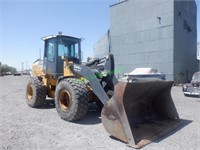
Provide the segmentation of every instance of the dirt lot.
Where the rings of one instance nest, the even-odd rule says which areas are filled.
[[[38,109],[29,108],[25,101],[25,89],[26,83],[29,77],[27,76],[5,76],[0,78],[0,99],[1,103],[0,126],[0,135],[1,147],[0,149],[24,150],[58,150],[62,149],[69,150],[74,150],[78,149],[83,150],[99,150],[103,149],[110,150],[123,150],[132,149],[125,144],[117,140],[111,138],[107,132],[103,128],[100,118],[100,112],[96,110],[96,106],[91,106],[85,119],[76,123],[72,123],[64,121],[57,114],[53,101],[49,100],[42,108]],[[171,134],[146,146],[141,149],[148,150],[185,150],[200,149],[200,98],[188,98],[183,95],[180,87],[173,87],[172,94],[180,118],[184,119],[184,125],[178,129],[178,131]]]

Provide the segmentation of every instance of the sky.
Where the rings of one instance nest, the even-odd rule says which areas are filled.
[[[83,56],[85,60],[89,56],[93,56],[93,47],[96,42],[104,35],[109,28],[109,6],[115,3],[117,1],[115,0],[49,0],[48,3],[44,0],[29,0],[28,2],[24,0],[15,0],[15,2],[6,0],[1,3],[0,9],[1,11],[1,18],[0,31],[1,35],[0,39],[1,45],[1,55],[0,60],[3,64],[7,64],[15,67],[19,70],[21,70],[23,61],[25,69],[27,63],[27,68],[31,68],[32,63],[39,57],[40,48],[43,56],[44,43],[40,38],[49,35],[58,34],[59,30],[65,35],[76,36],[74,37],[83,38],[82,45]]]
[[[109,28],[109,23],[110,11],[109,6],[116,3],[118,0],[14,0],[16,1],[8,0],[0,0],[0,60],[2,64],[6,64],[15,67],[20,71],[22,67],[22,61],[24,64],[24,68],[31,68],[32,64],[35,60],[39,58],[41,52],[43,57],[44,42],[40,38],[48,35],[57,34],[60,30],[65,35],[76,36],[74,37],[85,38],[82,42],[83,59],[85,60],[89,56],[93,56],[93,47],[96,42],[104,35]],[[197,8],[197,15],[198,41],[200,41],[200,0],[196,0]]]

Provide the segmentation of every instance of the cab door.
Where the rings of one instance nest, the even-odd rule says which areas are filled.
[[[44,71],[47,75],[48,74],[56,75],[56,56],[57,44],[57,40],[55,39],[49,39],[45,41],[45,50],[44,65]]]

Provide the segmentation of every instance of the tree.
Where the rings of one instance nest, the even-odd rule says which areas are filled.
[[[2,66],[0,61],[0,73],[2,74],[6,74],[6,72],[11,72],[12,74],[16,72],[17,70],[17,69],[11,66],[6,65],[8,64],[2,64]]]
[[[1,73],[4,74],[9,71],[9,66],[5,64],[4,63],[1,67]]]
[[[12,74],[16,73],[17,71],[17,69],[11,66],[9,66],[9,69]]]

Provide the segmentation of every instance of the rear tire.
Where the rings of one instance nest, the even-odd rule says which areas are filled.
[[[26,89],[26,101],[28,105],[29,106],[33,108],[35,108],[39,107],[44,104],[44,102],[46,98],[46,88],[42,85],[42,81],[37,77],[31,77],[29,81],[28,82]]]
[[[56,88],[55,99],[55,101],[56,109],[60,117],[64,120],[72,122],[83,118],[87,113],[88,109],[88,100],[89,96],[87,91],[87,87],[85,85],[82,81],[78,79],[68,78],[69,79],[64,79],[59,82]]]

